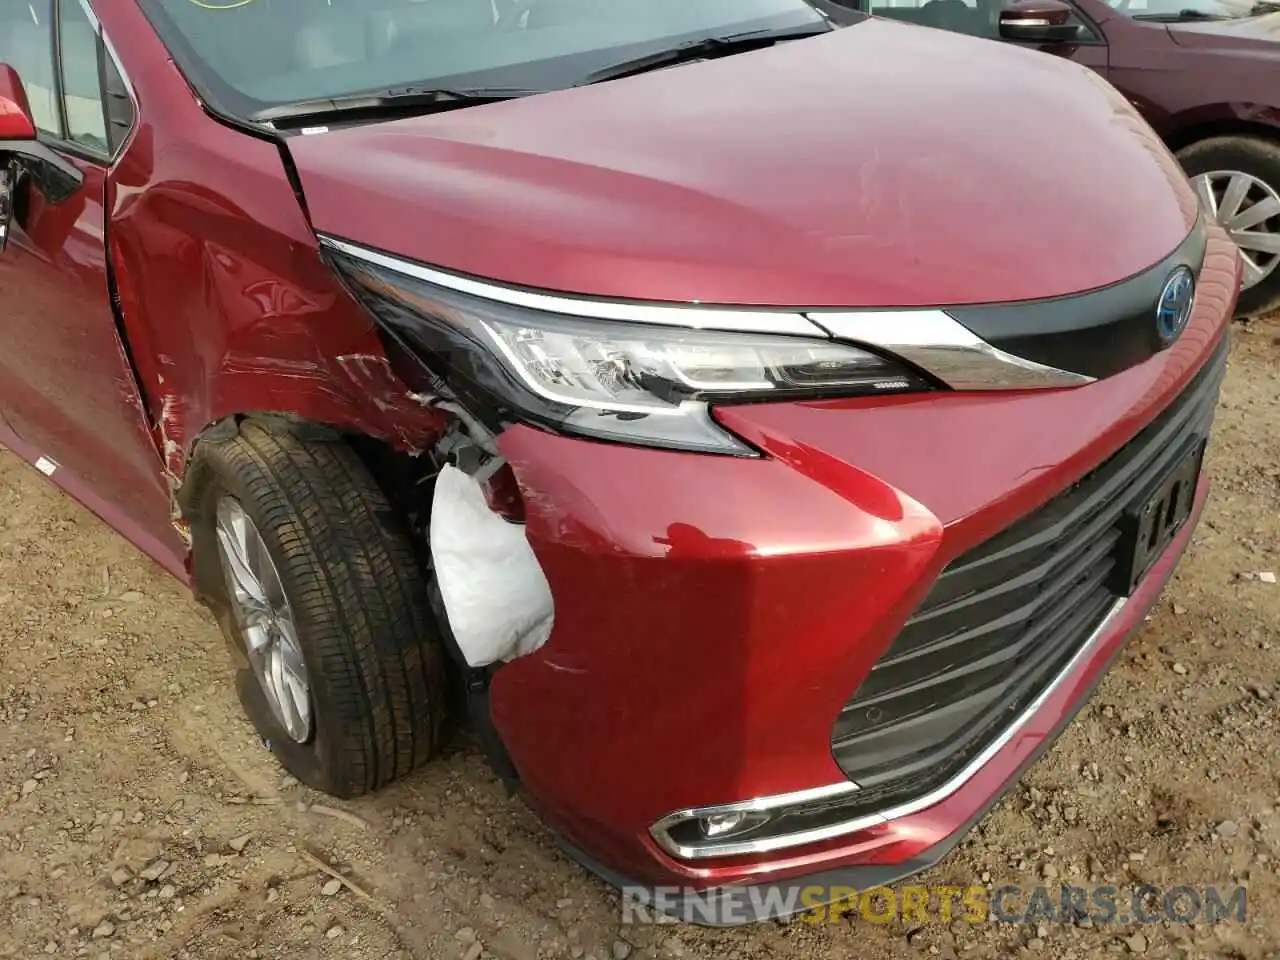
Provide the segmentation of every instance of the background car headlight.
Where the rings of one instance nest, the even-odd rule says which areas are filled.
[[[398,344],[450,386],[474,412],[498,419],[529,422],[577,435],[643,445],[754,456],[752,449],[720,427],[710,415],[709,405],[800,397],[811,398],[929,389],[926,382],[894,361],[844,343],[796,336],[713,331],[674,326],[566,316],[460,292],[330,248],[328,256],[356,294]]]

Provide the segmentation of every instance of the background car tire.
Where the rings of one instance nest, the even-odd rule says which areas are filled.
[[[1280,198],[1280,145],[1269,140],[1245,136],[1224,136],[1202,140],[1178,151],[1177,157],[1194,184],[1198,177],[1225,171],[1237,171],[1257,179]],[[1278,261],[1266,277],[1255,285],[1241,291],[1237,308],[1237,316],[1256,316],[1280,307],[1280,265]],[[1264,224],[1250,229],[1272,231],[1280,239],[1280,215],[1266,219]],[[1280,262],[1279,252],[1275,259]]]
[[[237,690],[251,721],[288,771],[310,787],[341,797],[359,796],[406,774],[435,754],[440,739],[447,694],[445,657],[429,607],[426,585],[407,534],[380,487],[351,448],[334,433],[251,419],[240,424],[228,438],[206,440],[198,446],[183,499],[192,529],[193,562],[197,593],[215,613],[237,661]],[[277,717],[251,665],[244,631],[238,625],[218,546],[217,511],[225,497],[237,502],[256,528],[283,586],[310,685],[310,736],[298,743]]]

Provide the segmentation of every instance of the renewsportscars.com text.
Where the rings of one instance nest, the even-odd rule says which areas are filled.
[[[781,917],[807,923],[856,922],[886,923],[897,920],[909,923],[1037,923],[1042,921],[1072,923],[1088,920],[1097,925],[1164,922],[1191,923],[1245,922],[1247,915],[1247,888],[1184,884],[1164,888],[1146,884],[1130,888],[1105,885],[1020,886],[1016,885],[907,885],[895,888],[873,887],[861,890],[843,886],[781,884],[702,891],[679,887],[625,887],[622,892],[622,923],[688,922],[730,925]]]

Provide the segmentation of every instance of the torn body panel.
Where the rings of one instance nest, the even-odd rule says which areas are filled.
[[[150,65],[132,75],[138,103],[138,132],[110,174],[117,191],[110,215],[111,251],[125,333],[138,356],[139,389],[146,399],[148,425],[162,461],[169,502],[161,506],[168,516],[194,447],[204,431],[225,418],[252,413],[282,414],[373,437],[405,452],[424,448],[442,433],[448,415],[421,402],[392,370],[374,324],[321,260],[315,238],[286,175],[279,145],[221,125],[202,110],[134,6],[111,5],[108,25],[126,63]]]

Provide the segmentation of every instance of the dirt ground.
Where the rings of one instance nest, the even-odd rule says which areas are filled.
[[[723,931],[680,926],[622,926],[617,896],[566,858],[519,798],[508,798],[474,748],[464,744],[407,782],[360,802],[340,803],[312,794],[286,778],[240,715],[220,637],[208,616],[165,574],[12,455],[0,452],[0,956],[113,958],[535,958],[974,957],[1042,956],[1062,960],[1102,955],[1255,960],[1280,954],[1280,586],[1256,575],[1280,567],[1280,318],[1239,327],[1210,460],[1216,488],[1193,547],[1146,628],[1130,645],[1077,722],[961,848],[925,879],[938,884],[1076,882],[1248,885],[1249,920],[1212,925],[872,924],[860,919],[823,926],[769,923]],[[352,885],[334,884],[318,863],[345,873]]]

